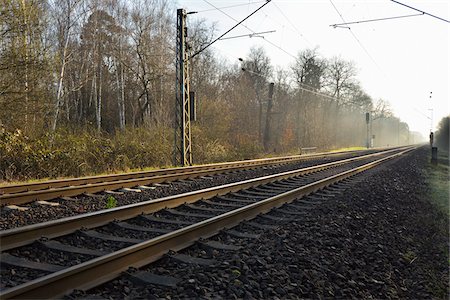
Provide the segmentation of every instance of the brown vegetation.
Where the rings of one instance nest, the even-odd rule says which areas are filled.
[[[170,164],[172,157],[174,109],[175,9],[169,0],[64,0],[30,1],[0,0],[0,125],[2,129],[0,143],[0,179],[5,180],[38,177],[74,176],[84,174]],[[193,154],[195,163],[251,158],[269,153],[296,152],[301,147],[315,146],[321,149],[352,146],[365,146],[367,141],[365,112],[371,112],[370,135],[375,134],[374,147],[409,143],[409,127],[391,114],[384,100],[375,103],[358,82],[355,64],[339,57],[323,58],[316,49],[301,49],[289,70],[275,69],[263,48],[252,48],[242,62],[223,63],[210,48],[191,60],[191,89],[196,92],[198,117],[193,129]],[[205,20],[188,23],[188,39],[192,52],[210,42],[216,34]],[[272,81],[274,85],[273,99],[269,101],[269,86]]]

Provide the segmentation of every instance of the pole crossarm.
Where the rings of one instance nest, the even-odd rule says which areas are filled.
[[[261,6],[254,11],[249,15],[240,21],[228,30],[211,42],[207,45],[203,47],[192,55],[190,58],[191,59],[199,54],[216,42],[222,38],[224,36],[230,32],[242,23],[253,15],[261,9],[271,1],[272,0],[266,0],[266,2]]]
[[[251,37],[249,38],[255,37],[259,37],[261,34],[272,33],[276,32],[276,30],[273,30],[269,31],[259,32],[247,34],[235,36],[229,37],[220,38],[219,40],[224,40],[237,38],[246,37]]]
[[[381,18],[364,20],[356,21],[341,23],[333,24],[328,26],[335,28],[340,27],[347,28],[349,27],[343,27],[346,25],[358,24],[371,22],[375,22],[380,21],[397,19],[404,18],[412,17],[421,16],[425,15],[425,13],[418,13],[420,14],[415,14],[405,15],[390,17]]]

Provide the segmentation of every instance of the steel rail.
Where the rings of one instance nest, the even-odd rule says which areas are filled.
[[[330,185],[374,167],[386,161],[398,157],[416,148],[412,147],[397,153],[315,182],[276,196],[257,202],[205,220],[178,230],[160,236],[149,240],[82,263],[6,290],[0,292],[0,297],[4,299],[19,298],[50,298],[59,297],[76,289],[88,289],[108,281],[116,277],[131,266],[138,268],[153,262],[162,257],[169,249],[177,251],[191,245],[200,238],[206,238],[218,233],[221,229],[235,226],[244,220],[251,219],[274,208],[324,188]]]
[[[59,219],[6,230],[0,232],[0,240],[2,251],[4,251],[31,243],[43,236],[52,238],[73,232],[78,229],[82,228],[91,228],[103,225],[113,220],[123,220],[132,218],[142,213],[151,213],[166,208],[172,208],[187,203],[193,203],[202,199],[208,199],[217,196],[257,186],[300,175],[316,172],[348,163],[373,157],[397,151],[397,148],[385,151],[341,160],[334,162],[319,165],[247,180],[180,194],[165,197],[122,206]]]
[[[1,195],[20,193],[50,189],[99,183],[148,177],[152,177],[165,175],[185,173],[195,171],[214,170],[227,170],[240,169],[252,166],[261,166],[282,163],[286,163],[303,160],[333,156],[339,156],[367,150],[354,150],[350,151],[332,152],[303,155],[286,156],[274,158],[268,158],[230,162],[202,165],[187,167],[183,167],[145,171],[133,172],[118,174],[101,175],[76,178],[63,179],[21,184],[13,184],[0,186],[0,199],[7,199]],[[387,148],[380,148],[381,152]]]
[[[280,163],[280,164],[317,157],[326,157],[332,154],[326,155],[291,156],[273,159],[264,159],[248,161],[242,161],[230,163],[223,163],[212,165],[190,167],[142,172],[115,175],[97,176],[88,178],[72,179],[61,181],[53,181],[64,186],[47,189],[38,189],[22,192],[11,193],[0,195],[0,205],[12,204],[17,205],[23,204],[38,200],[49,200],[61,197],[67,197],[76,196],[85,193],[95,193],[110,190],[134,187],[140,185],[152,184],[172,181],[209,175],[214,175],[226,171],[239,170],[249,168],[253,166],[256,167]],[[335,156],[344,155],[355,151],[348,151],[346,152],[339,152]],[[141,177],[145,174],[154,174],[150,177]],[[37,184],[35,188],[46,186]],[[106,182],[101,180],[106,178]],[[135,178],[126,178],[130,176]],[[68,183],[72,185],[67,187]]]

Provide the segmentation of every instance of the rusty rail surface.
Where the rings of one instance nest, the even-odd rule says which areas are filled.
[[[30,299],[59,297],[76,289],[88,289],[103,283],[114,278],[131,266],[138,268],[155,261],[162,257],[169,249],[177,251],[191,245],[200,238],[207,238],[217,233],[224,228],[230,228],[238,224],[243,220],[250,220],[259,214],[268,212],[273,208],[293,201],[301,197],[317,191],[376,166],[384,162],[402,155],[414,149],[413,146],[391,155],[338,174],[292,190],[284,193],[222,214],[140,243],[82,263],[0,292],[0,297],[4,299],[17,298],[25,298]]]
[[[61,197],[68,197],[80,195],[86,193],[95,193],[110,190],[135,187],[139,185],[145,185],[178,180],[216,174],[231,171],[277,164],[285,164],[297,161],[318,158],[338,156],[365,151],[367,150],[358,150],[354,151],[347,151],[328,153],[320,153],[308,155],[300,155],[261,159],[249,160],[187,167],[175,168],[107,175],[103,175],[69,179],[53,180],[41,182],[0,186],[0,205],[7,205],[11,204],[18,205],[27,203],[38,200],[49,200]],[[390,148],[381,148],[376,150],[383,151]]]

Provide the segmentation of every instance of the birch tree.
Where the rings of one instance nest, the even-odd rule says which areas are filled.
[[[58,52],[59,62],[60,60],[59,75],[56,97],[55,108],[51,129],[54,133],[56,129],[61,107],[62,106],[63,88],[64,84],[66,67],[69,62],[69,59],[75,49],[69,49],[69,42],[77,21],[77,16],[75,15],[77,7],[80,4],[81,0],[67,0],[63,1],[52,2],[53,17],[57,28]]]
[[[94,107],[96,127],[100,131],[102,127],[102,118],[104,85],[104,81],[110,78],[104,73],[109,71],[107,64],[111,64],[111,50],[115,47],[116,39],[117,26],[114,19],[106,12],[100,9],[95,9],[89,17],[88,22],[82,27],[82,48],[87,51],[89,60],[91,63],[92,76],[91,81],[91,90],[89,98],[89,106]]]
[[[49,75],[46,39],[46,26],[47,19],[45,2],[29,0],[25,1],[0,0],[0,103],[2,108],[0,112],[0,122],[9,128],[18,128],[33,130],[45,122],[45,112],[49,97],[48,92]]]

